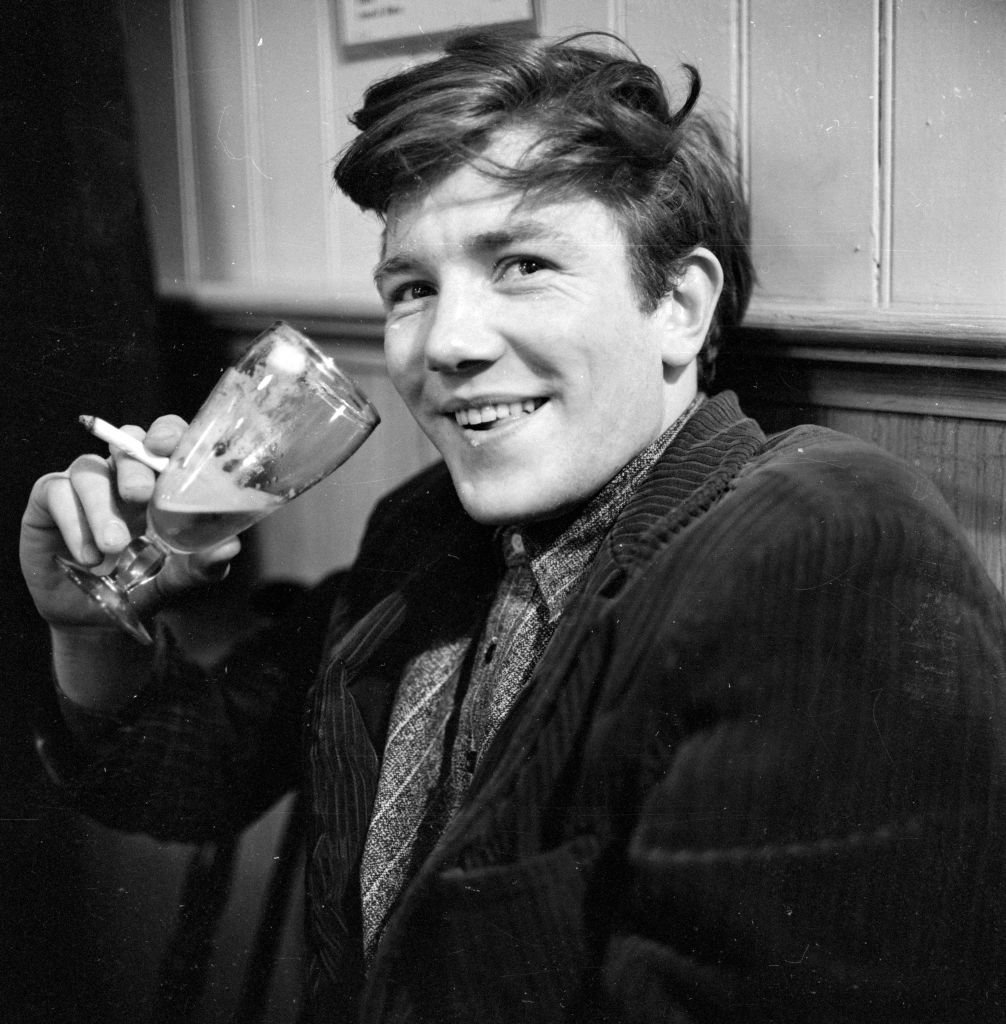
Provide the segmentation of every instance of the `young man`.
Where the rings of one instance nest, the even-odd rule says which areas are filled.
[[[445,460],[380,503],[352,569],[324,583],[270,633],[243,644],[209,679],[181,660],[163,635],[156,659],[110,632],[50,564],[56,550],[93,562],[122,548],[129,534],[118,500],[146,501],[152,476],[130,459],[87,457],[36,484],[23,526],[25,576],[53,632],[57,678],[80,762],[65,783],[69,800],[111,824],[193,839],[242,828],[292,784],[308,793],[307,904],[311,961],[307,998],[318,1021],[940,1021],[999,1017],[1004,831],[1004,607],[933,488],[873,447],[812,426],[767,439],[728,393],[704,395],[721,327],[740,322],[750,287],[745,207],[716,133],[692,112],[699,80],[675,112],[651,68],[574,42],[552,45],[481,35],[457,40],[442,58],[374,85],[355,121],[361,131],[335,172],[341,188],[386,223],[376,281],[387,311],[386,360],[396,387]],[[198,564],[174,564],[161,578],[162,592],[181,591],[235,554],[233,541]],[[165,417],[145,435],[151,451],[170,452],[181,423]]]

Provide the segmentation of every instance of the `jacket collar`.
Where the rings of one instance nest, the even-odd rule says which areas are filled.
[[[372,658],[379,657],[387,686],[375,687],[373,675],[362,672],[369,685],[353,688],[375,747],[380,750],[398,672],[409,658],[432,641],[473,632],[484,613],[502,569],[493,529],[479,525],[463,512],[445,468],[440,463],[387,499],[383,509],[393,514],[375,516],[375,527],[353,570],[359,591],[366,592],[370,611],[358,620],[335,652],[353,677]],[[583,589],[586,597],[613,597],[632,576],[646,565],[654,552],[728,490],[743,467],[766,441],[756,422],[744,416],[733,392],[722,392],[703,403],[638,486],[599,548]]]
[[[733,392],[723,391],[702,404],[637,488],[602,544],[586,588],[588,593],[609,595],[648,562],[654,551],[710,506],[731,487],[735,478],[766,442],[765,436],[756,422],[744,415]]]
[[[469,626],[472,615],[491,595],[502,570],[494,529],[476,524],[463,510],[443,464],[438,464],[386,499],[354,567],[350,590],[362,595],[363,606],[349,612],[353,620],[397,591],[404,604],[404,616],[388,618],[394,629],[408,619],[427,640],[431,634],[447,635]],[[734,479],[766,442],[758,423],[744,415],[733,392],[723,391],[703,403],[636,488],[601,545],[590,573],[587,592],[608,594],[619,580],[632,576],[668,538],[709,507],[731,486]],[[370,635],[365,652],[389,635],[387,628]]]
[[[743,415],[734,393],[724,392],[705,402],[642,481],[603,542],[581,592],[574,596],[543,656],[494,743],[495,756],[485,755],[479,773],[488,782],[488,775],[520,769],[520,754],[508,770],[505,735],[510,730],[524,731],[512,745],[519,751],[530,749],[533,734],[548,717],[545,708],[558,701],[577,702],[575,694],[555,691],[586,635],[629,581],[651,564],[654,554],[731,489],[738,477],[763,448],[766,438],[757,423]],[[520,703],[526,700],[533,710],[520,712]],[[498,788],[496,778],[489,788]]]

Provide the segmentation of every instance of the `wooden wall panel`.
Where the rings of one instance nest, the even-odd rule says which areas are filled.
[[[256,155],[246,120],[246,88],[242,51],[246,44],[242,23],[243,0],[218,0],[210,5],[189,0],[183,5],[185,14],[186,63],[190,87],[191,107],[177,114],[191,126],[195,164],[195,209],[186,212],[186,230],[198,233],[198,281],[187,282],[194,286],[204,282],[253,282],[251,196],[248,169]]]
[[[713,0],[701,5],[675,0],[540,0],[540,27],[545,37],[590,29],[618,31],[674,83],[681,58],[695,61],[705,77],[708,99],[735,125],[752,195],[756,264],[762,282],[750,321],[773,336],[761,346],[788,369],[779,386],[801,388],[823,407],[842,406],[852,394],[861,413],[933,413],[948,419],[996,420],[1006,308],[1006,119],[1003,115],[1006,3],[980,0],[966,6],[933,0]],[[147,176],[162,286],[193,301],[197,309],[222,317],[314,319],[328,338],[351,338],[376,351],[380,313],[370,278],[380,225],[357,211],[327,184],[332,159],[354,134],[347,121],[368,84],[399,67],[431,56],[435,47],[421,42],[355,49],[341,45],[330,0],[300,0],[295,20],[274,0],[128,0],[138,11],[131,36],[144,78],[138,94]],[[387,442],[413,467],[430,455],[418,440],[399,443],[387,428],[345,472],[360,472]],[[174,48],[174,95],[164,74],[147,72],[169,40]],[[384,490],[405,466],[374,464],[375,493]],[[361,513],[357,507],[341,514],[354,538]],[[338,562],[347,552],[330,538],[319,542]],[[170,107],[174,115],[178,160],[171,162]],[[894,348],[871,348],[878,327]],[[863,373],[891,357],[890,374]],[[937,381],[943,362],[955,371],[943,387]],[[312,499],[334,505],[344,500],[333,480],[334,496]],[[178,201],[155,202],[176,188]]]
[[[949,309],[991,314],[1006,312],[1006,221],[996,213],[1006,204],[1006,120],[1003,116],[1003,67],[1006,63],[1006,4],[989,0],[963,5],[933,0],[847,0],[715,0],[699,5],[676,0],[540,0],[540,27],[545,37],[592,29],[618,31],[672,79],[682,56],[700,65],[710,97],[737,126],[751,184],[761,308],[770,318],[793,308],[806,320],[851,308]],[[220,295],[362,307],[377,314],[369,278],[379,228],[328,188],[329,163],[352,135],[347,120],[366,86],[395,67],[429,56],[436,47],[415,41],[361,49],[341,45],[330,0],[300,0],[295,18],[276,0],[125,0],[131,50],[147,68],[136,91],[154,238],[162,289],[212,302]],[[149,72],[167,46],[174,49],[175,82]]]
[[[623,6],[636,0],[537,0],[539,25],[541,33],[546,36],[562,36],[576,32],[597,30],[621,32],[620,21]]]
[[[378,259],[380,224],[375,216],[362,213],[332,185],[326,185],[328,225],[334,245],[334,270],[325,292],[336,302],[355,304],[372,311],[375,316],[382,316],[372,277],[372,271]],[[320,156],[331,170],[336,155],[356,134],[348,119],[360,106],[365,89],[372,83],[422,57],[405,48],[389,47],[386,53],[376,56],[369,50],[359,53],[347,52],[338,42],[333,30],[329,75],[333,98],[330,114],[329,150]]]
[[[750,51],[751,191],[755,264],[761,277],[759,293],[770,297],[832,304],[870,306],[874,295],[874,195],[877,142],[874,120],[875,32],[872,0],[848,0],[840,4],[819,0],[751,0]]]
[[[1006,593],[1006,534],[1003,517],[1006,506],[1006,424],[970,420],[896,415],[879,415],[837,409],[822,411],[819,418],[828,425],[870,440],[914,465],[935,482],[953,510],[997,586]]]
[[[932,309],[965,307],[977,311],[1006,314],[1006,4],[989,0],[958,4],[942,0],[914,0],[898,3],[895,19],[892,300]]]
[[[768,398],[744,397],[744,408],[758,419],[766,430],[773,431],[804,422],[814,422],[868,440],[918,468],[935,483],[954,512],[993,582],[1006,594],[1006,423],[968,419],[858,410],[823,406],[785,405]]]
[[[252,213],[259,218],[254,271],[257,281],[269,281],[272,286],[299,293],[307,289],[318,291],[330,280],[326,236],[318,227],[324,222],[330,191],[330,160],[333,154],[323,149],[323,99],[320,93],[318,24],[313,17],[291,17],[285,6],[259,1],[252,6],[253,20],[251,38],[253,119],[261,136],[258,161],[247,169],[258,201],[252,203]],[[311,14],[316,10],[310,3],[302,7]]]
[[[703,80],[702,109],[714,116],[733,134],[737,131],[738,72],[736,61],[738,27],[736,23],[735,0],[715,0],[699,5],[668,4],[665,0],[632,0],[627,5],[625,20],[625,35],[642,59],[660,72],[674,95],[680,95],[680,86],[683,81],[680,69],[682,62],[697,66]]]

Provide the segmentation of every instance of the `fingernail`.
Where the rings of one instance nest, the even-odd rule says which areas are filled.
[[[170,428],[157,428],[155,427],[148,432],[145,438],[145,442],[156,444],[165,443],[174,439],[176,432]]]
[[[96,564],[102,560],[103,556],[99,550],[94,545],[89,543],[84,543],[81,549],[81,561],[85,564]]]
[[[117,523],[112,523],[105,528],[102,535],[105,545],[109,547],[119,547],[123,546],[129,542],[129,534],[125,527]]]

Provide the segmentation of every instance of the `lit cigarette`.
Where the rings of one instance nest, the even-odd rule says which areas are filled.
[[[124,453],[159,473],[167,467],[169,461],[167,457],[153,455],[145,448],[142,442],[100,418],[89,415],[80,415],[78,420],[89,432],[99,439],[113,445]]]

